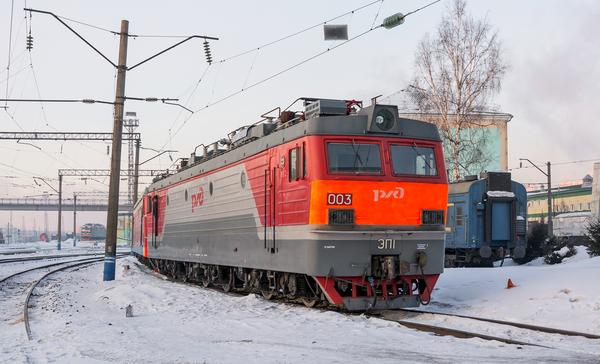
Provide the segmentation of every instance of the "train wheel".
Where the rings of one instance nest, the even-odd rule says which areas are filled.
[[[261,294],[266,300],[270,300],[274,298],[276,292],[272,290],[261,290]]]
[[[204,270],[204,273],[202,278],[201,283],[204,288],[208,288],[210,286],[211,282],[211,276],[210,267],[206,267]]]
[[[317,304],[319,300],[316,298],[301,297],[301,302],[308,308],[313,308]]]
[[[295,274],[290,274],[287,281],[287,290],[289,295],[293,297],[296,296],[296,295],[298,291],[298,286]]]
[[[229,273],[227,278],[225,278],[226,282],[222,284],[222,288],[224,292],[229,292],[233,289],[234,285],[234,280],[235,278],[232,270],[230,268]]]

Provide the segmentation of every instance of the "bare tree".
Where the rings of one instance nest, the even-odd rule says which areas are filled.
[[[431,121],[438,126],[443,137],[447,164],[451,171],[451,179],[457,180],[463,175],[490,162],[492,156],[486,150],[486,127],[490,125],[476,115],[487,110],[492,97],[499,91],[502,77],[508,69],[502,58],[501,47],[497,34],[486,19],[476,20],[466,13],[466,4],[464,0],[455,0],[443,17],[434,37],[427,36],[419,43],[415,58],[416,73],[412,84],[407,90],[420,111],[437,114]]]

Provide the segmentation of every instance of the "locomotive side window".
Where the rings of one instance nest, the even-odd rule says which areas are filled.
[[[437,172],[434,148],[432,147],[417,146],[413,145],[391,145],[390,149],[392,160],[394,175],[406,175],[429,176],[437,176],[438,172]]]
[[[289,152],[289,168],[288,166],[289,171],[288,176],[289,174],[289,181],[295,181],[299,179],[301,174],[300,171],[300,156],[299,149],[301,149],[297,147],[292,149]]]
[[[302,178],[305,178],[307,174],[306,163],[306,154],[305,149],[306,151],[306,145],[304,141],[302,144]]]
[[[328,157],[328,169],[330,173],[374,173],[381,174],[382,171],[379,144],[338,143],[327,143]]]

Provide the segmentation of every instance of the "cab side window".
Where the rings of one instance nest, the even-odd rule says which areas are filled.
[[[289,151],[289,156],[288,160],[289,160],[288,166],[289,169],[288,174],[289,178],[289,182],[298,180],[300,176],[299,169],[299,164],[300,166],[299,159],[299,147],[298,149],[297,147],[290,150]]]

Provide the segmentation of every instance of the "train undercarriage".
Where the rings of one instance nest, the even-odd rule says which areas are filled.
[[[307,307],[324,307],[335,308],[351,311],[359,311],[413,307],[429,302],[431,291],[439,275],[400,276],[389,279],[385,277],[376,278],[371,276],[357,277],[315,277],[299,273],[279,272],[248,268],[211,265],[193,262],[186,262],[144,257],[136,254],[139,261],[154,271],[174,279],[209,287],[219,288],[225,292],[250,293],[260,294],[267,300],[277,299],[292,302],[301,303]]]

